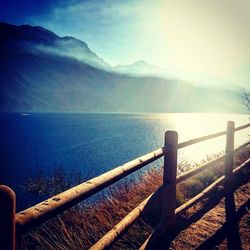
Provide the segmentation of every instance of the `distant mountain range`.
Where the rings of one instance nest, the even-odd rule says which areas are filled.
[[[0,111],[30,112],[35,111],[39,112],[76,111],[103,112],[219,112],[243,112],[244,108],[241,103],[241,95],[240,90],[230,90],[200,87],[174,77],[168,79],[167,73],[163,74],[163,70],[144,61],[139,61],[131,65],[112,67],[90,50],[86,43],[72,37],[60,37],[52,32],[41,27],[34,27],[27,25],[16,26],[0,22]]]
[[[123,74],[134,76],[148,76],[159,77],[165,79],[171,79],[182,80],[190,83],[199,87],[205,87],[238,91],[240,90],[248,89],[244,85],[242,86],[234,84],[232,82],[222,79],[210,76],[203,73],[194,72],[190,72],[182,70],[158,67],[150,64],[144,60],[140,60],[128,65],[118,65],[113,68],[114,71]]]

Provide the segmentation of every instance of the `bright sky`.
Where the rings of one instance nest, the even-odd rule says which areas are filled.
[[[0,20],[16,24],[28,23],[34,25],[41,25],[60,35],[71,35],[88,43],[89,47],[101,57],[112,65],[121,64],[129,64],[141,59],[158,66],[205,74],[236,82],[249,87],[250,73],[250,1],[246,0],[125,0],[87,0],[83,1],[75,0],[53,0],[36,1],[32,0],[14,1],[3,0],[0,4]]]

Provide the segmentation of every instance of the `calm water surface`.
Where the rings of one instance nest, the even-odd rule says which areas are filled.
[[[1,143],[0,147],[1,167],[0,182],[10,186],[16,191],[18,197],[23,196],[20,186],[28,178],[33,176],[40,169],[49,174],[56,168],[60,167],[67,171],[74,169],[91,178],[130,160],[163,146],[164,138],[164,132],[168,130],[176,130],[179,134],[179,142],[219,131],[226,130],[226,121],[233,120],[239,126],[249,122],[249,116],[232,114],[100,114],[70,113],[62,114],[42,113],[20,114],[13,113],[9,114],[0,114],[1,134]],[[225,149],[225,136],[178,151],[180,158],[190,159],[198,163],[208,155]],[[242,132],[237,132],[235,144],[239,145],[249,139],[250,130],[246,129]],[[20,208],[26,205],[21,205],[21,198],[17,199]]]

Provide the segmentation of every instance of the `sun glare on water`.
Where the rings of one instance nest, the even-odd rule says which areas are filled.
[[[236,127],[249,123],[248,115],[222,114],[184,114],[180,115],[176,114],[168,114],[164,117],[171,120],[171,124],[168,129],[174,130],[178,132],[178,141],[181,142],[215,133],[220,132],[226,130],[228,121],[234,121]],[[226,141],[226,136],[220,136],[220,137],[212,139],[199,143],[193,145],[180,150],[179,149],[180,158],[190,159],[195,162],[198,163],[207,158],[207,156],[211,156],[218,153],[222,153],[225,149]],[[235,147],[239,146],[248,140],[250,132],[249,128],[235,133]]]

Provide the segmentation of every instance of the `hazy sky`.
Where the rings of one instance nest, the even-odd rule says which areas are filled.
[[[250,75],[250,0],[244,0],[87,0],[83,1],[73,0],[54,1],[50,0],[37,1],[33,0],[11,1],[3,0],[0,4],[0,19],[11,23],[18,24],[28,23],[34,25],[41,25],[60,35],[71,35],[85,41],[93,51],[112,65],[132,63],[137,60],[143,59],[152,64],[164,67],[181,69],[190,72],[198,72],[233,81],[240,81],[246,85]]]

